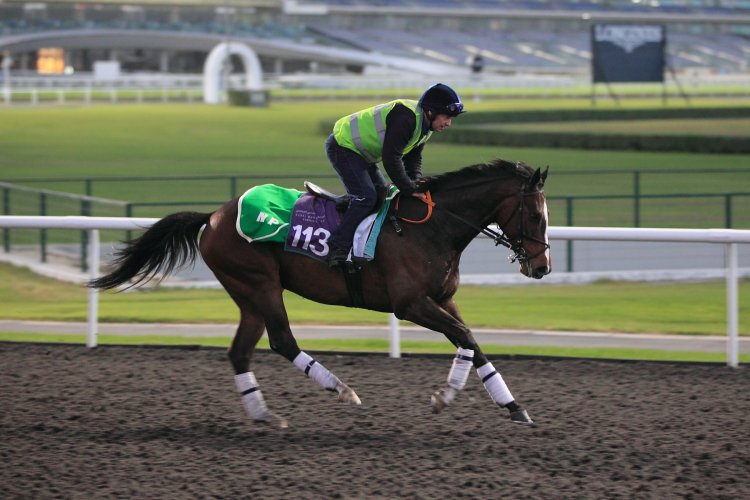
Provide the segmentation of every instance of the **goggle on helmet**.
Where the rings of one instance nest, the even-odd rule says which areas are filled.
[[[448,86],[441,83],[429,87],[420,98],[419,103],[422,108],[433,112],[433,114],[443,114],[454,117],[465,112],[463,104],[460,98],[456,92]]]

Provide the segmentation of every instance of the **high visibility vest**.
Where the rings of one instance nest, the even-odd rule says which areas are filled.
[[[396,104],[402,104],[414,112],[416,119],[416,125],[412,136],[403,151],[404,155],[427,141],[432,134],[431,130],[422,138],[423,111],[416,101],[410,100],[395,100],[390,102],[365,109],[353,114],[343,117],[336,122],[333,129],[334,136],[338,144],[358,153],[369,162],[376,163],[381,161],[386,128],[386,117]]]

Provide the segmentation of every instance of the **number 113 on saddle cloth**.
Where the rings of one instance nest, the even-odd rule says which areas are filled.
[[[241,237],[250,242],[276,242],[285,244],[285,250],[306,255],[320,261],[324,261],[330,250],[329,241],[331,234],[340,223],[341,217],[334,201],[297,190],[280,187],[272,184],[267,184],[252,187],[239,198],[236,228]],[[377,213],[372,214],[363,221],[355,235],[354,256],[367,260],[374,259],[376,240],[392,200],[399,191],[393,186],[389,186],[389,192],[385,202]]]

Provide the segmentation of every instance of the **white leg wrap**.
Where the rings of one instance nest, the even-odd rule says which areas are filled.
[[[238,392],[241,392],[243,404],[248,415],[254,420],[265,420],[268,416],[268,411],[265,402],[254,375],[252,372],[246,372],[241,374],[235,375],[235,381]]]
[[[310,378],[316,382],[322,387],[329,390],[335,390],[337,385],[341,383],[339,379],[329,371],[321,364],[314,360],[313,358],[303,351],[302,350],[293,361],[294,365],[306,374]]]
[[[512,395],[499,372],[497,372],[492,364],[489,362],[477,369],[478,374],[483,383],[485,388],[495,403],[503,406],[515,400]]]
[[[458,391],[462,390],[465,385],[472,367],[474,352],[473,350],[469,349],[458,348],[456,356],[454,357],[452,366],[447,378],[448,385],[452,388]]]

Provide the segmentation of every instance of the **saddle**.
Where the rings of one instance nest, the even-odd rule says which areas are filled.
[[[336,209],[339,213],[344,213],[348,207],[350,198],[349,194],[337,195],[307,180],[303,183],[307,192],[314,196],[333,201],[335,203]],[[376,212],[380,209],[387,197],[389,191],[388,186],[377,186],[378,201],[372,211],[372,212]]]
[[[325,199],[331,200],[335,203],[337,211],[342,213],[347,209],[349,202],[349,195],[346,194],[342,195],[337,195],[307,180],[303,183],[307,192],[312,195]]]

